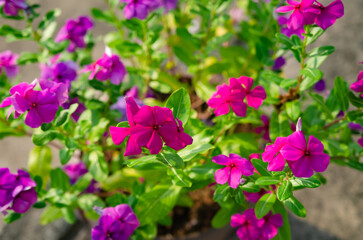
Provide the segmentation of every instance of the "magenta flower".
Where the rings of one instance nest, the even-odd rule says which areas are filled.
[[[259,225],[261,225],[262,221],[257,219],[255,215],[254,209],[247,209],[241,214],[238,213],[233,215],[231,218],[231,226],[235,228],[239,228],[237,230],[237,236],[242,240],[254,240],[259,239],[261,232]]]
[[[123,11],[126,18],[127,19],[131,19],[135,17],[141,20],[142,20],[146,18],[148,14],[150,9],[155,3],[153,0],[119,0],[128,4],[125,6]]]
[[[239,156],[239,155],[230,153],[228,157],[224,155],[219,155],[212,158],[212,161],[220,165],[227,166],[221,169],[220,169],[215,172],[215,179],[218,184],[224,184],[227,182],[230,187],[235,189],[239,186],[242,175],[249,176],[253,175],[254,168],[251,162],[248,160]]]
[[[128,240],[137,227],[140,225],[138,220],[136,216],[130,206],[126,204],[121,204],[115,207],[110,207],[103,209],[101,218],[100,218],[97,226],[92,229],[92,240],[108,240],[112,239],[123,240]]]
[[[63,169],[70,179],[70,183],[73,185],[77,182],[80,177],[89,172],[84,162],[79,162],[77,163],[72,163],[74,164],[69,163],[63,166]],[[93,178],[90,184],[85,191],[85,192],[89,193],[93,193],[99,190],[99,188],[95,186],[97,183]]]
[[[271,193],[271,191],[267,191],[264,189],[262,187],[260,191],[255,193],[251,193],[243,191],[244,196],[245,194],[246,200],[247,200],[253,203],[257,203],[260,198],[267,193]]]
[[[257,127],[255,129],[255,133],[259,134],[263,133],[263,139],[269,142],[271,142],[271,140],[269,134],[269,118],[265,115],[261,115],[261,121],[263,122],[263,126]]]
[[[290,38],[293,34],[297,35],[300,39],[304,39],[304,36],[301,34],[305,33],[304,27],[299,28],[295,30],[288,28],[287,25],[288,18],[287,18],[284,16],[279,16],[277,20],[281,28],[281,33],[285,35]]]
[[[0,54],[0,76],[2,73],[2,69],[4,69],[7,77],[15,77],[18,73],[18,67],[16,64],[16,62],[19,56],[18,54],[15,54],[8,50],[1,53]]]
[[[304,177],[308,178],[313,175],[314,171],[319,172],[324,172],[327,168],[329,164],[330,159],[328,154],[323,153],[324,147],[322,143],[316,138],[312,136],[309,137],[308,145],[306,142],[304,134],[300,131],[297,131],[288,137],[288,143],[282,148],[280,152],[282,156],[286,159],[289,166],[296,177]]]
[[[351,122],[348,124],[348,127],[352,130],[360,132],[363,132],[363,128],[359,123],[355,123]]]
[[[261,220],[259,220],[258,224],[260,228],[260,236],[258,239],[264,240],[268,240],[272,239],[276,236],[278,232],[278,228],[279,228],[283,226],[283,219],[280,213],[272,215],[272,214],[270,211],[268,214],[264,216]]]
[[[48,89],[51,92],[55,94],[57,98],[59,104],[64,104],[68,99],[68,88],[66,84],[60,83],[55,82],[43,79],[39,79],[39,83],[43,91],[44,90]]]
[[[350,89],[358,93],[362,93],[360,96],[363,98],[363,71],[360,71],[360,72],[357,78],[357,82],[356,82],[352,84],[351,83]]]
[[[320,14],[316,16],[315,22],[318,26],[325,30],[335,23],[336,19],[340,18],[344,16],[344,6],[341,0],[336,0],[333,2],[325,7],[320,3],[318,1],[314,1],[318,4],[317,8],[320,9]]]
[[[82,16],[77,19],[78,20],[71,19],[67,20],[65,25],[62,27],[55,40],[55,42],[61,42],[65,40],[69,40],[70,42],[68,49],[69,52],[74,52],[76,48],[85,48],[86,46],[86,42],[85,44],[84,38],[87,33],[87,31],[93,27],[93,23],[89,17],[87,16]]]
[[[326,80],[322,79],[318,81],[314,86],[315,91],[320,92],[324,91],[326,87],[325,81]]]
[[[214,112],[216,116],[224,115],[229,113],[231,107],[234,113],[238,116],[243,117],[246,115],[247,107],[243,101],[245,96],[244,90],[240,83],[234,78],[230,78],[230,87],[226,84],[221,85],[217,86],[217,91],[210,98],[207,103],[211,108],[215,108]]]
[[[267,169],[270,171],[281,171],[284,169],[285,165],[285,159],[281,153],[281,149],[288,143],[288,138],[286,137],[277,137],[274,144],[268,145],[266,146],[265,151],[262,155],[262,160],[269,163]]]
[[[119,85],[123,80],[127,72],[125,67],[118,56],[113,54],[108,55],[106,52],[103,57],[99,59],[93,64],[92,64],[87,67],[86,67],[85,71],[91,71],[91,73],[88,80],[92,80],[94,78],[101,81],[105,81],[109,79],[110,79],[111,83],[115,85]]]
[[[279,7],[275,12],[284,13],[292,11],[293,11],[287,22],[287,24],[288,28],[294,30],[301,29],[304,25],[308,25],[313,24],[317,14],[320,14],[320,9],[317,8],[313,6],[314,0],[301,0],[300,2],[293,0],[287,0],[288,5],[290,6],[285,6]]]
[[[362,137],[360,138],[359,138],[357,142],[358,142],[358,143],[363,149],[363,137]]]
[[[4,6],[4,13],[7,15],[13,16],[17,16],[18,15],[18,11],[22,9],[26,9],[27,8],[27,4],[26,4],[25,0],[0,0],[0,7],[3,6]]]
[[[151,4],[151,9],[163,8],[165,9],[164,13],[166,13],[173,9],[177,8],[178,4],[178,0],[155,0],[155,2],[152,6]]]
[[[67,62],[62,62],[56,63],[49,65],[44,65],[46,64],[41,65],[42,72],[41,74],[41,78],[59,83],[65,83],[69,90],[71,86],[71,82],[75,80],[77,77],[77,68],[78,68],[76,63],[72,61],[65,61]]]
[[[241,77],[237,79],[244,87],[244,89],[248,106],[255,108],[257,110],[258,108],[262,103],[265,98],[266,100],[266,93],[263,87],[259,85],[252,89],[253,83],[253,79],[248,77],[242,76]]]
[[[28,173],[23,170],[19,169],[17,175],[11,174],[8,168],[0,168],[0,211],[3,212],[10,209],[18,213],[24,213],[37,201],[37,197],[36,192],[34,188],[36,184],[30,177]]]
[[[272,69],[273,71],[277,71],[281,70],[281,69],[286,63],[286,61],[284,57],[283,56],[279,56],[281,57],[276,58],[274,62],[274,66],[273,64]]]

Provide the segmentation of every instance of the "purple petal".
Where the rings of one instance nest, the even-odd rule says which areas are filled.
[[[287,144],[282,148],[280,152],[283,157],[284,158],[289,161],[296,161],[300,159],[301,157],[305,156],[305,152],[300,149],[299,149],[294,146],[290,144]]]
[[[153,131],[152,135],[148,143],[147,144],[147,148],[149,149],[151,154],[157,154],[161,151],[163,144],[162,140],[160,136],[157,131]]]
[[[313,170],[317,172],[324,172],[327,168],[329,164],[330,159],[328,154],[322,153],[318,154],[311,154],[309,158],[309,159],[311,162]]]
[[[215,155],[212,159],[212,161],[218,164],[223,165],[228,165],[230,161],[229,162],[229,158],[225,155],[221,155],[223,154],[216,156]]]
[[[247,106],[244,102],[230,102],[231,107],[233,111],[237,116],[244,117],[246,116]]]
[[[313,136],[311,136],[309,137],[308,146],[308,151],[311,153],[322,153],[324,149],[324,145],[322,144],[320,140],[319,140]]]
[[[239,186],[241,177],[242,175],[242,171],[236,167],[232,167],[234,168],[231,168],[230,172],[230,176],[228,182],[228,183],[230,187],[235,189]]]
[[[288,164],[291,169],[293,174],[297,177],[301,177],[308,178],[312,176],[313,174],[313,169],[311,163],[307,157],[304,156],[302,157],[296,161],[287,161]]]
[[[304,151],[307,149],[306,140],[304,134],[303,135],[302,131],[296,131],[288,137],[289,144],[292,145],[301,150]]]
[[[220,169],[215,172],[215,177],[216,183],[221,184],[225,184],[229,179],[229,177],[230,167],[227,167]]]

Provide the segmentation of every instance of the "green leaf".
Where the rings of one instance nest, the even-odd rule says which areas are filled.
[[[296,215],[300,217],[306,217],[306,211],[303,205],[294,197],[290,197],[290,198],[283,201],[284,205],[289,209]]]
[[[38,61],[38,54],[36,53],[27,52],[23,52],[19,57],[17,60],[17,64],[20,65],[25,65],[31,63],[37,63]]]
[[[270,136],[271,140],[275,140],[278,137],[284,137],[289,136],[292,132],[289,121],[287,116],[288,115],[283,112],[280,112],[279,114],[275,112],[273,112],[270,122]]]
[[[174,53],[177,58],[188,66],[193,65],[199,64],[198,63],[198,62],[193,54],[192,54],[181,47],[177,46],[174,46],[173,49]]]
[[[298,100],[294,100],[296,101],[292,101],[286,102],[285,107],[286,107],[286,111],[287,115],[291,118],[289,119],[293,120],[295,123],[300,116],[301,114],[301,110],[300,101]]]
[[[34,144],[38,146],[42,146],[52,141],[61,135],[56,131],[49,131],[42,133],[38,134],[34,134],[32,137],[32,140]]]
[[[238,208],[239,207],[235,206],[232,208],[222,208],[217,212],[213,218],[211,223],[213,228],[221,228],[225,226],[230,223],[231,219],[231,217],[237,210],[238,212]]]
[[[184,167],[184,163],[182,158],[176,153],[168,152],[161,152],[163,153],[159,153],[156,157],[156,160],[160,161],[160,162],[169,167],[171,167],[179,169]]]
[[[72,192],[75,193],[80,193],[87,189],[89,187],[92,180],[93,179],[91,174],[89,173],[85,173],[87,174],[82,175],[76,182],[72,187]]]
[[[190,145],[183,149],[178,152],[179,156],[186,162],[191,160],[198,154],[206,152],[206,151],[211,149],[215,147],[214,146],[208,143],[200,143],[196,142],[191,145]]]
[[[276,195],[267,193],[262,196],[256,204],[255,207],[255,213],[257,218],[260,219],[266,215],[272,208],[276,200]]]
[[[215,190],[213,197],[213,200],[216,202],[218,202],[224,199],[229,196],[230,190],[230,189],[229,185],[225,184],[226,185],[218,185]]]
[[[310,57],[323,56],[332,54],[335,50],[334,46],[323,46],[315,48],[308,53],[309,58]]]
[[[115,193],[115,194],[107,198],[106,199],[107,204],[112,207],[114,207],[122,203],[126,203],[127,201],[127,197],[124,195],[120,193]]]
[[[93,208],[96,206],[103,208],[105,207],[105,204],[100,197],[97,196],[92,194],[82,194],[77,200],[78,204],[80,208],[86,211],[93,211]]]
[[[239,186],[240,189],[247,192],[254,193],[258,192],[262,189],[259,186],[254,184],[255,183],[249,182],[245,184]]]
[[[277,192],[277,198],[281,201],[283,201],[291,197],[292,197],[292,185],[290,181],[288,180],[286,180],[278,187]]]
[[[141,195],[135,207],[135,213],[137,216],[141,226],[157,221],[163,218],[171,211],[175,204],[178,198],[180,192],[182,188],[178,186],[171,185],[165,184],[159,184],[149,191]]]
[[[49,206],[49,207],[45,209],[42,213],[40,221],[41,225],[45,225],[50,223],[62,217],[63,215],[61,209],[54,206]]]
[[[183,125],[185,125],[189,119],[190,115],[191,107],[190,95],[189,97],[188,91],[183,88],[182,88],[173,92],[166,102],[166,107],[170,108],[173,112],[174,118],[177,118],[182,121]]]
[[[36,146],[30,152],[28,164],[29,172],[35,176],[37,175],[41,177],[45,187],[51,168],[52,157],[52,153],[51,149],[47,146]]]
[[[307,188],[316,188],[320,186],[321,184],[321,183],[318,179],[314,177],[308,178],[302,178],[294,177],[290,179],[291,182],[293,187],[296,188],[306,187]]]
[[[98,151],[94,151],[89,154],[89,159],[90,163],[89,170],[95,180],[102,182],[106,180],[108,176],[108,165],[103,154],[104,153],[102,153]]]
[[[180,169],[171,168],[167,170],[167,174],[171,177],[173,184],[179,186],[184,187],[188,187],[188,188],[192,186],[192,182],[190,181],[188,176],[184,173],[184,171]]]
[[[10,212],[12,213],[7,214],[3,219],[5,223],[9,224],[21,218],[22,216],[21,214],[14,212]]]
[[[349,90],[348,94],[347,92],[348,98],[351,104],[358,108],[363,108],[363,103],[362,99],[356,96],[351,92]]]
[[[294,46],[294,44],[286,35],[279,33],[277,33],[276,36],[277,39],[282,43],[289,49],[293,46]]]
[[[328,118],[333,119],[333,118],[332,114],[330,110],[326,105],[324,101],[324,98],[321,96],[317,94],[313,93],[308,93],[312,99],[316,102],[321,110],[325,113]]]
[[[50,23],[54,21],[56,17],[60,16],[61,12],[61,10],[59,9],[55,9],[46,13],[44,17],[40,23],[39,22],[38,28],[42,30],[46,28]]]
[[[307,40],[307,45],[309,45],[316,41],[325,31],[321,28],[319,27],[315,27],[311,29],[310,33],[312,36],[313,37],[308,37]]]
[[[347,98],[348,90],[347,83],[340,77],[336,77],[334,83],[334,90],[333,88],[335,98],[336,98],[341,110],[346,111],[348,110],[349,106],[349,98]]]
[[[273,185],[279,183],[280,183],[280,178],[278,177],[261,177],[257,179],[255,183],[257,185],[263,186],[266,185]]]
[[[273,207],[273,213],[278,213],[282,215],[283,221],[283,225],[282,227],[278,229],[278,233],[276,237],[276,239],[281,240],[291,240],[291,233],[289,220],[287,212],[284,206],[280,201],[276,201]]]
[[[257,159],[252,159],[251,161],[256,170],[263,176],[272,176],[270,172],[267,169],[268,163],[266,162],[261,161],[263,160]]]
[[[323,73],[321,70],[317,69],[312,69],[307,67],[305,68],[300,70],[300,73],[305,77],[302,82],[299,89],[301,90],[299,91],[304,91],[310,88],[311,87],[323,77]]]
[[[91,11],[92,16],[96,19],[100,21],[106,21],[104,22],[114,23],[115,20],[114,19],[111,14],[107,11],[101,10],[96,8],[92,8]]]
[[[66,173],[61,170],[60,168],[56,168],[56,169],[50,171],[50,188],[54,188],[62,190],[65,192],[66,191],[70,188],[70,180]]]
[[[61,211],[64,218],[66,222],[68,222],[70,224],[74,224],[76,221],[76,217],[74,213],[74,210],[68,207],[64,207],[60,209],[62,210]]]
[[[61,150],[60,148],[59,155],[60,161],[62,165],[63,165],[69,162],[74,153],[74,150],[73,150],[66,148],[62,148]]]

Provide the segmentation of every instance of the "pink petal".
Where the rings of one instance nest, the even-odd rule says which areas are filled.
[[[150,140],[154,131],[152,127],[146,127],[139,125],[134,126],[136,127],[131,128],[130,135],[130,136],[134,138],[136,142],[139,146],[146,146]]]
[[[330,14],[336,17],[336,18],[340,18],[344,16],[344,6],[341,0],[336,0],[327,6],[324,11],[326,11]]]
[[[310,159],[312,166],[313,170],[317,172],[324,172],[327,168],[329,164],[330,159],[328,154],[322,153],[318,154],[311,154],[309,159]]]
[[[289,144],[293,145],[297,148],[303,151],[305,151],[307,148],[305,137],[302,131],[296,131],[288,137]]]
[[[218,97],[213,97],[209,99],[207,103],[209,107],[214,108],[218,108],[221,104],[225,103],[225,100],[219,97],[217,98]]]
[[[159,126],[167,122],[173,121],[175,122],[172,111],[168,108],[164,107],[155,106],[153,109],[155,125]]]
[[[0,108],[4,108],[10,106],[12,104],[11,97],[8,97],[4,99],[0,106]]]
[[[129,123],[131,127],[135,126],[135,123],[133,119],[134,117],[134,115],[136,115],[140,109],[140,108],[132,97],[127,97],[126,100],[126,106],[127,116]]]
[[[247,106],[244,102],[230,102],[231,107],[233,111],[237,116],[244,117],[246,116]]]
[[[283,219],[281,215],[282,214],[277,213],[279,214],[275,214],[271,216],[270,217],[268,222],[271,224],[272,224],[276,227],[279,228],[283,226]]]
[[[212,159],[213,162],[221,165],[228,165],[230,161],[229,162],[229,158],[225,155],[221,155],[223,154],[216,156],[215,155]]]
[[[300,1],[290,0],[285,1],[290,5],[295,6],[300,4],[301,2],[302,1],[298,2]]]
[[[229,177],[230,167],[227,167],[220,169],[215,172],[215,177],[216,183],[221,184],[225,184],[229,179]]]
[[[154,123],[154,121],[153,108],[145,105],[146,106],[142,106],[135,116],[134,114],[133,120],[134,120],[136,124],[140,124],[140,125],[149,127],[153,127]]]
[[[14,107],[15,111],[20,112],[18,113],[23,113],[30,109],[31,105],[28,101],[25,100],[23,96],[22,96],[18,93],[14,93],[16,94],[11,97],[12,103],[12,104]]]
[[[299,159],[300,160],[294,161],[287,161],[288,164],[291,169],[293,174],[297,177],[301,177],[308,178],[312,176],[313,174],[313,169],[311,163],[307,157],[304,156]]]
[[[288,20],[287,24],[288,28],[293,29],[291,30],[296,30],[301,28],[304,24],[304,17],[300,11],[299,10],[295,10],[292,14]]]
[[[289,161],[296,161],[300,159],[301,157],[305,156],[305,152],[300,149],[296,148],[294,145],[288,144],[282,148],[280,152],[285,159]]]
[[[244,76],[240,76],[242,77],[238,78],[238,80],[244,87],[247,92],[249,92],[251,89],[253,85],[253,79],[249,77]]]
[[[141,154],[142,153],[142,149],[141,148],[137,143],[135,139],[131,136],[130,136],[128,140],[124,156],[137,155]]]
[[[244,89],[240,82],[235,78],[230,78],[229,81],[230,85],[229,83],[231,89],[233,90],[231,91],[238,91],[238,90],[242,92],[244,91]]]
[[[272,158],[272,159],[269,163],[267,169],[270,171],[282,171],[284,169],[285,165],[285,160],[281,153],[279,153],[279,154]]]
[[[223,84],[221,85],[220,85],[216,87],[217,91],[217,94],[223,97],[224,98],[229,96],[230,94],[230,88],[227,84]]]
[[[308,151],[311,153],[322,153],[324,149],[324,145],[322,144],[320,140],[319,140],[313,136],[311,136],[309,137],[308,146]]]
[[[241,177],[242,175],[242,171],[236,167],[232,168],[231,167],[230,174],[230,175],[228,183],[230,187],[235,189],[239,186]]]
[[[41,126],[42,122],[42,120],[38,113],[37,112],[34,108],[31,108],[28,112],[24,122],[25,122],[25,124],[33,128],[37,128]]]
[[[59,106],[60,105],[50,104],[46,104],[44,105],[38,105],[36,108],[36,110],[44,123],[49,123],[53,121],[55,117],[57,110],[58,112]]]
[[[235,228],[235,227],[239,227],[239,226],[243,225],[244,221],[245,223],[243,216],[242,218],[242,214],[237,213],[237,214],[232,215],[231,220],[231,226]]]
[[[327,13],[324,13],[320,15],[315,19],[315,23],[324,30],[325,30],[334,24],[336,20],[336,17],[332,16]]]
[[[114,144],[116,145],[120,145],[129,134],[130,134],[131,128],[124,128],[111,126],[109,131]]]
[[[152,135],[147,145],[147,147],[150,151],[151,154],[157,154],[161,151],[163,144],[162,140],[157,131],[153,131]]]
[[[289,12],[295,9],[293,8],[295,7],[289,6],[283,6],[281,7],[280,7],[276,9],[276,12],[280,13],[284,13]]]
[[[229,110],[229,105],[228,103],[224,103],[222,104],[217,108],[216,108],[214,112],[216,116],[224,115],[228,114],[230,109]]]

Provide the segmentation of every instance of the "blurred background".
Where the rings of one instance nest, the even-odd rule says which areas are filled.
[[[328,240],[337,239],[348,240],[363,239],[363,173],[356,170],[331,164],[328,169],[323,175],[327,178],[327,184],[316,189],[307,189],[296,192],[296,196],[303,204],[307,211],[307,218],[301,218],[291,217],[292,239],[303,240]],[[343,0],[345,8],[345,16],[337,21],[315,44],[320,46],[325,45],[334,45],[336,50],[323,64],[321,69],[325,74],[325,78],[328,88],[332,86],[336,75],[351,83],[355,82],[358,74],[363,68],[358,62],[363,61],[363,0]],[[70,225],[61,219],[46,226],[40,226],[39,220],[42,210],[32,209],[20,220],[10,225],[0,222],[0,240],[23,240],[90,239],[90,230],[79,221],[74,225]],[[41,6],[40,10],[42,15],[51,9],[58,8],[62,10],[62,14],[58,19],[58,29],[63,25],[66,19],[75,18],[81,15],[90,15],[90,9],[94,7],[105,9],[107,4],[102,0],[65,0],[61,1],[39,0],[31,0],[30,3],[39,3]],[[12,171],[27,166],[29,152],[33,146],[30,138],[20,138],[10,137],[0,141],[0,167],[9,167]],[[31,51],[36,46],[29,42],[6,43],[4,38],[0,38],[0,52],[10,49],[14,52]],[[97,37],[108,32],[111,28],[105,24],[97,22],[93,31],[96,41],[99,40],[93,53],[94,57],[101,57],[104,50],[102,40]],[[38,65],[28,65],[20,68],[20,80],[29,82],[38,77],[40,73]],[[295,77],[300,68],[292,58],[284,68],[285,76],[290,77]],[[26,27],[20,23],[6,21],[1,19],[0,25],[7,24],[20,28]],[[59,153],[54,150],[54,164]],[[319,1],[325,4],[332,2],[332,0]]]

